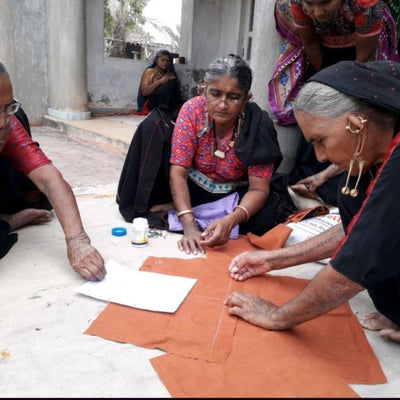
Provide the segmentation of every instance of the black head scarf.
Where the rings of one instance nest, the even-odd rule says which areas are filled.
[[[364,63],[353,61],[342,61],[338,63],[323,69],[311,77],[308,81],[315,81],[324,84],[344,93],[355,97],[362,100],[371,105],[398,112],[400,112],[400,64],[393,61],[373,61]]]
[[[277,133],[273,122],[266,111],[261,109],[255,102],[249,102],[246,106],[243,123],[235,145],[235,155],[247,166],[270,163],[274,163],[274,171],[278,168],[282,160],[282,155],[277,138]]]

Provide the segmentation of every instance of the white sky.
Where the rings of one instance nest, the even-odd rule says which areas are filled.
[[[143,14],[147,18],[155,19],[161,22],[159,24],[168,26],[172,28],[176,31],[176,25],[180,25],[181,15],[181,6],[182,0],[150,0],[148,4],[145,8]],[[165,42],[160,34],[149,26],[149,24],[145,25],[147,31],[149,31],[153,36],[156,42]]]

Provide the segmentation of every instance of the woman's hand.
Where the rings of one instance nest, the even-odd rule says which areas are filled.
[[[228,268],[230,272],[232,278],[238,281],[243,281],[251,277],[261,275],[269,272],[272,268],[267,261],[266,254],[268,254],[268,251],[261,250],[259,251],[247,251],[240,254],[233,258]]]
[[[317,188],[324,184],[326,180],[324,178],[319,172],[318,174],[312,175],[306,178],[299,181],[290,187],[297,195],[308,198],[312,198],[314,199],[318,198],[318,194],[316,192]]]
[[[205,253],[205,250],[201,243],[201,233],[194,219],[184,224],[184,234],[182,238],[178,242],[178,250],[184,251],[188,254],[192,254],[196,255],[198,252]]]
[[[269,330],[274,330],[279,329],[279,325],[275,324],[271,316],[273,312],[277,309],[277,306],[271,302],[244,292],[233,292],[223,303],[229,307],[228,312],[231,315],[235,315],[256,326]]]
[[[105,277],[106,271],[103,258],[97,250],[90,244],[90,240],[84,232],[67,240],[67,250],[68,258],[73,269],[85,279],[92,281],[100,281]]]
[[[232,223],[230,216],[225,217],[221,218],[214,221],[207,227],[201,235],[201,243],[203,246],[207,246],[211,247],[223,245],[227,243],[229,239],[230,233],[234,226],[236,225]]]

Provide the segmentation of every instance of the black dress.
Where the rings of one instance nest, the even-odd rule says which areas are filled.
[[[339,196],[339,207],[344,227],[347,233],[331,260],[331,264],[336,270],[355,282],[366,288],[377,310],[399,326],[400,324],[400,186],[399,182],[400,160],[400,134],[398,134],[393,141],[386,155],[382,165],[376,172],[372,169],[365,174],[361,183],[362,190],[357,198],[343,195]],[[350,184],[350,188],[354,187],[355,177]]]

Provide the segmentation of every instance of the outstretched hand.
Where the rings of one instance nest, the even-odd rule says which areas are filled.
[[[91,281],[100,281],[105,277],[106,271],[103,258],[100,254],[90,243],[90,241],[86,234],[84,234],[67,241],[67,246],[68,258],[73,269],[85,279]]]
[[[265,257],[266,251],[261,250],[259,251],[247,251],[240,254],[233,258],[228,268],[230,272],[231,277],[236,280],[243,281],[251,277],[260,275],[264,274],[268,272],[272,269],[268,264]]]
[[[201,233],[194,220],[189,223],[185,225],[183,237],[178,241],[178,250],[184,251],[188,254],[192,254],[196,255],[198,252],[205,253],[205,249],[201,244]]]
[[[233,292],[223,303],[229,307],[228,312],[231,315],[235,315],[256,326],[269,330],[274,330],[279,329],[278,327],[271,318],[272,313],[277,309],[277,306],[271,302],[244,292]]]

